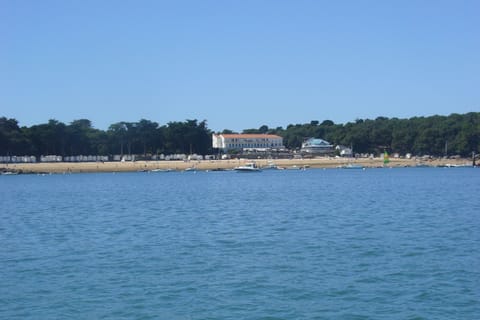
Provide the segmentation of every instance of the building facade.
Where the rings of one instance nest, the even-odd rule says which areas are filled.
[[[283,142],[283,138],[277,135],[267,134],[212,134],[212,147],[218,149],[225,151],[232,150],[239,150],[250,149],[254,150],[277,149],[284,149]]]

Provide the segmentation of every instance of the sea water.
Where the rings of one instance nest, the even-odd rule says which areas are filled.
[[[0,176],[0,319],[479,319],[480,313],[480,169],[468,168],[404,168],[356,170],[328,169],[266,171],[255,173],[218,172],[122,173]]]

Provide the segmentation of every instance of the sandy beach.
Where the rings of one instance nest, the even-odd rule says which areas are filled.
[[[203,170],[232,169],[236,167],[253,161],[249,159],[232,159],[230,160],[213,160],[191,161],[146,161],[124,162],[92,162],[70,163],[66,162],[52,163],[32,163],[0,164],[0,171],[10,171],[24,173],[70,173],[93,172],[124,172],[147,171],[158,169],[167,169],[181,171],[190,168],[194,168],[197,170]],[[370,159],[368,158],[354,159],[342,158],[316,158],[314,159],[278,159],[274,160],[262,159],[258,159],[254,161],[259,167],[265,167],[272,163],[282,168],[302,167],[317,168],[334,168],[345,165],[351,164],[363,166],[367,168],[383,167],[383,159],[379,158]],[[390,159],[387,167],[413,167],[418,165],[437,166],[460,165],[472,165],[471,159],[442,159],[430,160],[408,159]]]

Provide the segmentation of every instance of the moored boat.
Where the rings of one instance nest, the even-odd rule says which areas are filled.
[[[269,161],[267,165],[264,167],[262,167],[262,170],[278,170],[281,168],[279,167],[274,163],[270,161]]]
[[[170,168],[164,169],[157,168],[159,169],[154,169],[150,171],[153,173],[160,173],[167,172],[171,172],[174,170]]]
[[[257,167],[258,166],[254,163],[246,163],[245,165],[236,167],[233,169],[238,172],[257,172],[261,171],[261,169]]]
[[[339,168],[344,169],[365,169],[365,167],[360,165],[354,164],[349,164],[345,165],[339,166]]]
[[[4,171],[0,173],[3,175],[16,175],[20,173],[17,171]]]

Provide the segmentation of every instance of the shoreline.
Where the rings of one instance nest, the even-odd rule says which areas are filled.
[[[70,162],[40,163],[4,163],[0,164],[0,171],[26,174],[47,173],[84,173],[107,172],[128,172],[162,170],[183,171],[187,169],[194,169],[199,171],[226,170],[231,170],[248,162],[254,162],[261,168],[266,167],[272,163],[281,168],[335,168],[351,164],[371,168],[384,167],[383,163],[383,159],[379,158],[361,158],[357,159],[341,158],[329,158],[302,159],[241,159],[219,160],[179,161],[145,161],[123,162],[80,162],[76,163]],[[441,159],[429,160],[407,159],[390,159],[390,162],[385,167],[393,167],[391,168],[425,166],[431,167],[452,166],[472,166],[471,159],[461,158],[463,159]]]

